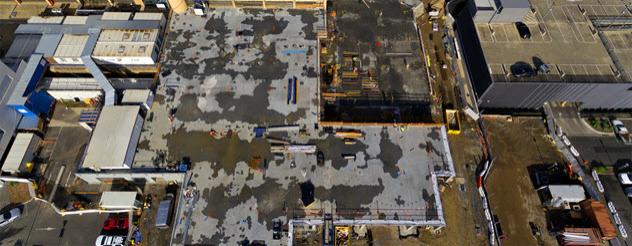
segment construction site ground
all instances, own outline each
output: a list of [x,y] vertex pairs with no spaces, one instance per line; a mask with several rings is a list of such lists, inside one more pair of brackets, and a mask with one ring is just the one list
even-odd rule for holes
[[[491,210],[498,218],[505,237],[502,241],[503,245],[556,245],[556,239],[547,232],[547,221],[545,213],[531,180],[528,168],[534,165],[543,165],[556,163],[563,163],[561,155],[549,137],[542,119],[538,117],[516,117],[510,118],[501,116],[497,117],[485,117],[485,125],[486,125],[494,159],[493,165],[487,179],[487,189]],[[528,222],[534,222],[542,232],[540,237],[533,236]]]
[[[200,199],[174,216],[174,244],[234,244],[247,239],[272,241],[272,221],[277,219],[286,222],[292,218],[322,219],[324,209],[331,210],[335,218],[382,219],[414,220],[421,223],[439,219],[439,205],[433,173],[451,172],[444,134],[440,127],[363,126],[348,128],[363,132],[364,136],[348,144],[318,124],[317,61],[317,45],[315,29],[323,19],[322,11],[216,10],[206,18],[190,15],[175,15],[172,19],[156,99],[145,123],[134,165],[148,167],[156,164],[158,158],[170,164],[188,156],[193,164],[191,181],[200,191]],[[314,154],[297,153],[273,154],[271,149],[273,141],[298,145],[316,146],[324,155],[321,163]],[[295,77],[299,81],[297,103],[288,101],[288,79]],[[306,208],[301,200],[302,193],[309,194],[309,189],[302,190],[300,185],[310,182],[313,186],[314,202]],[[288,127],[283,130],[266,133],[264,137],[255,137],[254,127],[273,127]],[[288,242],[285,236],[279,243]]]
[[[170,239],[172,234],[173,226],[166,228],[157,228],[155,225],[156,216],[160,202],[165,198],[168,184],[166,183],[156,183],[152,184],[146,184],[143,190],[145,196],[151,196],[151,208],[143,210],[140,216],[138,226],[141,232],[142,238],[140,245],[145,246],[156,246],[169,245]],[[174,209],[178,206],[176,198],[174,201]]]
[[[430,86],[421,52],[420,42],[412,12],[412,8],[420,2],[415,0],[409,1],[383,0],[381,1],[333,1],[327,12],[328,18],[327,24],[328,38],[321,40],[322,47],[320,60],[323,65],[322,77],[323,107],[321,114],[323,121],[368,122],[381,122],[434,123],[431,112]],[[328,96],[333,94],[345,96]]]

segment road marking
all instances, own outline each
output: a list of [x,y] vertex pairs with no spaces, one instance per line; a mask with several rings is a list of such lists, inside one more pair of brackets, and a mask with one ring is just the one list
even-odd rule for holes
[[62,175],[65,168],[65,166],[61,166],[59,171],[54,185],[50,195],[48,199],[48,202],[51,202],[55,194],[60,181]]
[[65,182],[63,187],[68,187],[68,183],[70,179],[70,178],[72,175],[73,174],[69,172],[67,176],[66,182]]

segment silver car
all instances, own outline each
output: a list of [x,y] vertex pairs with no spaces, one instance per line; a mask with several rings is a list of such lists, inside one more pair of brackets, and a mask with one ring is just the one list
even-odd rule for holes
[[113,236],[101,235],[96,239],[95,246],[124,246],[126,242],[125,237],[123,236]]
[[18,218],[21,214],[22,213],[20,209],[18,208],[14,208],[10,210],[1,214],[0,217],[0,227],[1,227],[5,226]]

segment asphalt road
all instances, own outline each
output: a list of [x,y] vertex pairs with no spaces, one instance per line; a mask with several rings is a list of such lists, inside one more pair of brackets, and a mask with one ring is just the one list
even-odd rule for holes
[[96,239],[100,233],[103,224],[108,214],[89,213],[81,215],[68,215],[63,217],[55,212],[48,204],[40,201],[33,200],[25,205],[22,216],[5,227],[0,228],[0,245],[94,245]]
[[632,245],[632,204],[630,199],[625,195],[621,186],[616,176],[612,175],[600,175],[599,177],[604,187],[605,191],[605,196],[607,201],[611,201],[614,205],[625,228],[628,234],[628,238],[624,240],[621,237],[619,238],[621,245]]
[[[556,125],[562,128],[563,133],[567,136],[572,144],[578,151],[583,159],[595,164],[600,164],[608,166],[618,166],[624,163],[632,162],[632,145],[625,145],[621,142],[612,134],[605,134],[592,129],[588,123],[583,120],[575,107],[569,106],[566,107],[557,105],[551,105]],[[625,121],[628,125],[632,126],[632,122]]]

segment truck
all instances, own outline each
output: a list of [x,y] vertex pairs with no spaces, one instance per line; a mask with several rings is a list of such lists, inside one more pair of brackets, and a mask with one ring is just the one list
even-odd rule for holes
[[628,145],[632,145],[632,138],[628,130],[625,126],[622,121],[615,119],[611,121],[611,123],[615,134],[624,144]]

